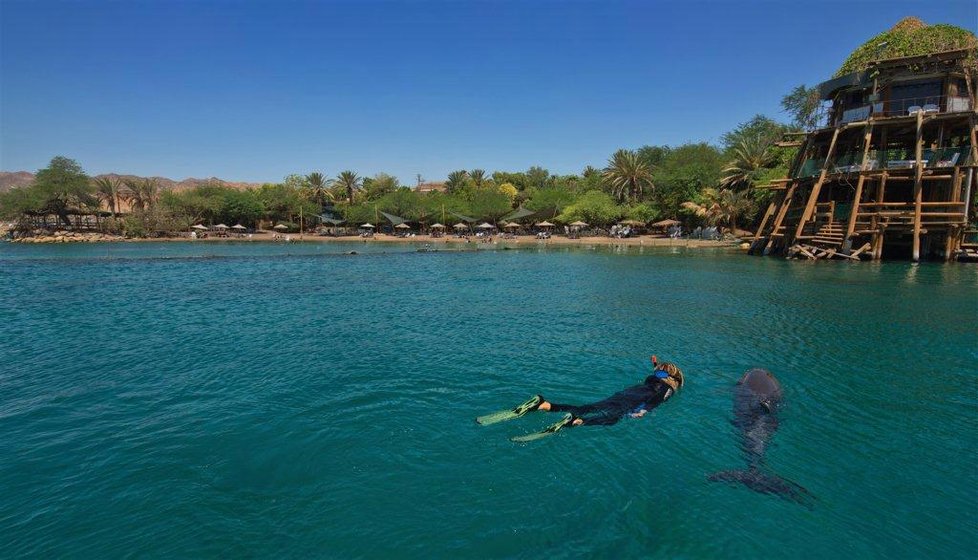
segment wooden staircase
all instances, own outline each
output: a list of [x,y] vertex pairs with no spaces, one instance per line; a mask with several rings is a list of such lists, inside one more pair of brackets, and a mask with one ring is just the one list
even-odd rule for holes
[[825,248],[833,248],[837,249],[842,246],[846,233],[842,224],[838,222],[828,222],[820,227],[813,237],[811,238],[810,243],[817,246]]

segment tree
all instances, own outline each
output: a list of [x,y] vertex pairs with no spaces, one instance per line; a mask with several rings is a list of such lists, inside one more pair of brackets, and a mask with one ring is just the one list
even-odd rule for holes
[[309,200],[302,196],[302,191],[283,183],[281,184],[264,184],[258,189],[256,196],[262,207],[264,216],[273,222],[282,221],[292,222],[295,216],[300,214],[307,215],[312,215],[319,211],[315,202]]
[[47,168],[39,170],[35,176],[33,187],[36,191],[35,198],[40,204],[36,211],[55,214],[69,226],[68,209],[73,206],[78,207],[86,206],[91,208],[97,204],[97,200],[94,196],[94,189],[89,178],[76,161],[62,156],[57,156],[51,160]]
[[718,225],[727,224],[732,232],[736,233],[737,218],[752,211],[754,203],[745,193],[736,192],[729,189],[717,190],[713,188],[708,188],[703,190],[697,201],[687,201],[682,203],[682,207],[694,215],[702,219],[711,225]]
[[254,189],[240,190],[228,188],[224,192],[220,213],[220,220],[227,224],[241,224],[253,227],[264,214],[264,205]]
[[636,152],[637,157],[653,171],[662,163],[669,154],[672,149],[668,146],[653,146],[645,145],[638,149]]
[[611,188],[613,196],[620,202],[627,200],[638,200],[646,189],[654,190],[653,178],[650,167],[638,158],[636,153],[628,150],[620,149],[613,155],[603,173],[604,178]]
[[518,190],[513,184],[509,183],[503,183],[498,186],[497,189],[500,192],[506,195],[509,199],[511,204],[516,200],[518,194]]
[[525,172],[526,180],[526,188],[534,188],[542,189],[550,186],[550,174],[548,170],[537,166],[532,166]]
[[528,182],[526,174],[519,172],[512,172],[496,171],[492,173],[492,179],[495,184],[509,183],[515,186],[520,191],[525,190],[528,186]]
[[371,178],[365,178],[363,182],[363,188],[367,196],[368,200],[375,200],[399,189],[401,186],[398,179],[391,175],[384,173],[379,173]]
[[301,190],[307,187],[307,177],[297,174],[289,174],[284,178],[282,183],[285,187],[290,188],[294,190]]
[[154,178],[146,178],[142,179],[130,179],[123,182],[128,190],[128,197],[130,206],[133,210],[144,211],[152,208],[158,198],[159,186],[158,180]]
[[641,203],[627,206],[622,208],[623,217],[631,220],[635,220],[647,223],[654,221],[660,216],[660,212],[654,205],[647,203]]
[[548,219],[553,219],[574,202],[574,195],[567,190],[556,188],[546,188],[544,189],[532,189],[528,191],[529,197],[525,204],[526,208],[540,214]]
[[739,124],[734,130],[724,133],[721,137],[721,143],[725,152],[732,153],[744,140],[757,138],[766,143],[773,143],[782,139],[785,133],[798,131],[796,127],[783,124],[761,114],[757,114],[749,120]]
[[317,202],[321,207],[325,205],[327,201],[333,200],[333,196],[329,189],[328,179],[321,173],[317,172],[313,172],[305,177],[305,182],[308,189],[313,200]]
[[712,145],[705,143],[687,144],[671,149],[655,172],[656,189],[654,200],[664,216],[674,216],[679,211],[682,202],[692,200],[703,188],[714,187],[718,184],[724,161],[722,154]]
[[94,183],[96,191],[96,195],[99,199],[107,204],[114,219],[117,215],[120,187],[120,182],[112,177],[105,176],[94,179]]
[[468,172],[468,176],[473,186],[477,188],[481,188],[485,185],[487,181],[486,172],[482,169],[474,169]]
[[800,128],[811,129],[815,127],[819,119],[818,110],[820,106],[820,99],[817,87],[809,88],[803,84],[796,87],[790,92],[782,98],[781,104],[784,109],[792,118],[793,123]]
[[771,149],[772,145],[768,139],[761,136],[754,137],[742,139],[739,145],[733,149],[734,159],[721,171],[722,175],[720,186],[726,188],[746,190],[749,195],[762,175],[775,161],[774,155]]
[[512,203],[510,198],[505,194],[496,190],[486,189],[474,189],[468,195],[468,199],[469,211],[477,218],[495,221],[512,210]]
[[562,222],[568,223],[580,220],[593,225],[607,225],[613,223],[621,217],[621,208],[609,194],[599,191],[590,191],[585,193],[572,204],[568,206],[556,219]]
[[362,181],[358,175],[352,171],[347,170],[340,173],[334,181],[334,185],[345,192],[349,204],[353,204],[355,191],[356,192],[360,190]]
[[411,189],[407,188],[401,188],[386,194],[376,202],[376,207],[380,210],[413,221],[417,220],[423,215],[423,210],[420,198],[422,195]]
[[464,170],[457,170],[449,173],[445,186],[447,192],[453,194],[462,190],[466,184],[466,180],[468,177],[468,172]]

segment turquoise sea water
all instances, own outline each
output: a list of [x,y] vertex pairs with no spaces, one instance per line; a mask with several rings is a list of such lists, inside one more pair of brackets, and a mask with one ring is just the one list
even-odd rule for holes
[[[974,265],[809,263],[747,257],[735,252],[682,249],[540,249],[418,252],[406,245],[167,244],[0,246],[0,557],[464,557],[974,557],[978,549],[978,270]],[[767,367],[782,380],[788,401],[767,458],[770,469],[807,487],[817,498],[812,508],[705,480],[710,472],[743,466],[730,418],[732,382],[751,366]],[[687,374],[686,389],[648,416],[613,426],[572,429],[531,445],[512,444],[507,439],[555,420],[542,412],[496,426],[475,426],[474,416],[516,404],[537,391],[560,403],[595,401],[644,378],[650,353],[677,362]]]

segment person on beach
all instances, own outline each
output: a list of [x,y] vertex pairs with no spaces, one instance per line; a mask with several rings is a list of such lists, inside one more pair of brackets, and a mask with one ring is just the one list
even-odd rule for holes
[[[535,435],[553,433],[565,427],[586,426],[607,426],[615,424],[625,417],[640,418],[676,394],[684,386],[684,375],[679,367],[669,362],[658,363],[656,356],[652,356],[653,371],[642,384],[626,388],[603,400],[583,405],[558,404],[548,401],[541,395],[537,395],[513,409],[477,418],[477,422],[484,425],[520,417],[530,412],[537,411],[566,413],[564,418]],[[520,442],[526,439],[513,438]]]

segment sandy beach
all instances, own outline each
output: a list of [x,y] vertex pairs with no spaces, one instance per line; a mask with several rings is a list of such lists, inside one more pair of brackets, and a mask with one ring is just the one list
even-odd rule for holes
[[[639,236],[619,239],[605,236],[585,237],[573,239],[562,236],[555,236],[548,239],[538,239],[534,236],[520,236],[505,239],[499,236],[494,236],[488,239],[473,237],[464,238],[452,236],[434,237],[427,235],[418,235],[411,237],[401,237],[383,234],[378,234],[372,237],[361,237],[353,235],[333,237],[333,236],[286,234],[286,235],[264,232],[242,237],[220,237],[210,236],[204,239],[194,240],[202,242],[227,241],[250,242],[285,242],[286,237],[292,242],[340,242],[429,244],[433,245],[450,244],[469,244],[476,245],[495,244],[525,246],[626,246],[714,248],[719,247],[737,247],[742,241],[720,241],[649,236]],[[166,239],[173,241],[188,241],[186,237]],[[157,240],[139,240],[143,241],[159,241]]]
[[736,247],[745,240],[718,241],[682,238],[678,239],[647,235],[624,238],[601,236],[570,238],[563,236],[554,236],[548,239],[539,239],[532,235],[527,235],[505,238],[497,235],[490,238],[445,236],[435,237],[426,234],[407,237],[376,233],[373,237],[361,237],[357,235],[334,236],[311,234],[282,234],[266,231],[222,237],[211,232],[206,238],[192,238],[187,233],[170,237],[150,238],[126,238],[115,235],[87,232],[56,231],[46,234],[41,234],[10,240],[17,243],[78,243],[157,242],[264,242],[357,243],[396,243],[441,245],[450,244],[525,246],[626,246],[715,248],[720,247]]

